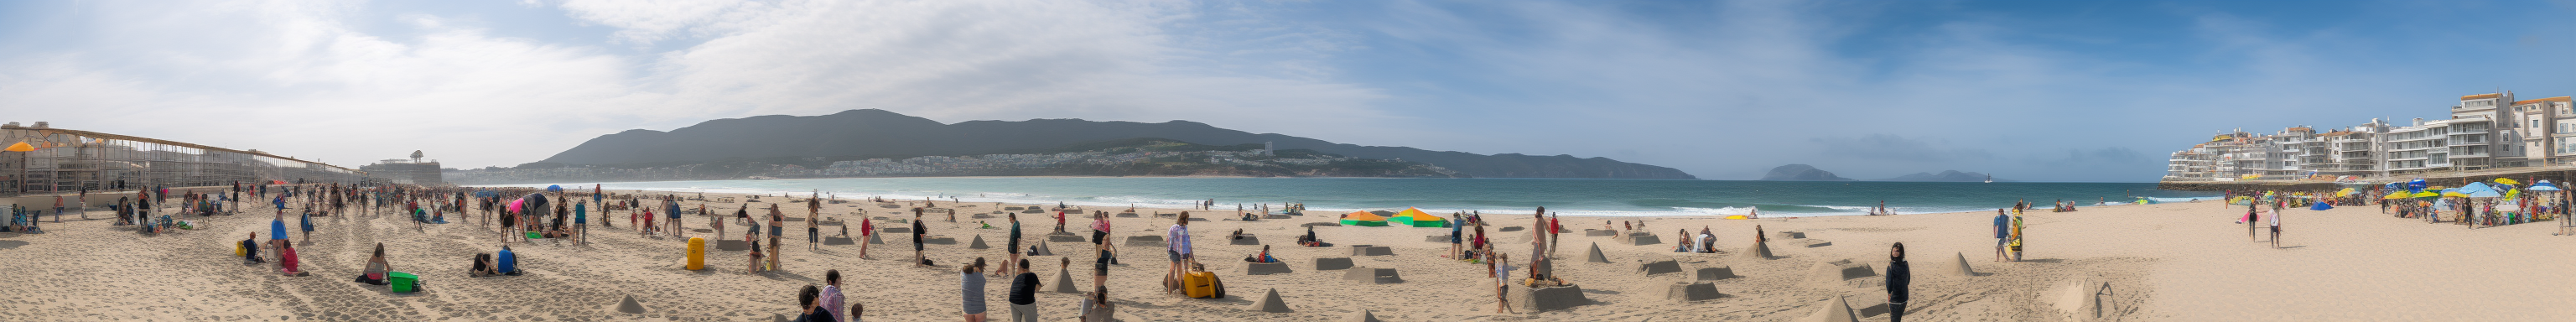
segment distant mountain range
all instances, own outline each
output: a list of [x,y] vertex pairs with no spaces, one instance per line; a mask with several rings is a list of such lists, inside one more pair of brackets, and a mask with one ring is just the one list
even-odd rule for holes
[[[1803,164],[1790,164],[1773,168],[1758,180],[1771,181],[1859,181],[1854,179],[1840,177],[1831,172]],[[1962,172],[1954,170],[1947,170],[1937,174],[1933,173],[1917,173],[1891,178],[1868,180],[1869,181],[1910,182],[1984,182],[1990,179],[1990,175],[1973,172]],[[2013,180],[1991,179],[1997,182],[2009,182]]]
[[1832,173],[1804,164],[1790,164],[1773,168],[1759,180],[1770,181],[1856,181],[1853,179],[1840,177]]
[[[1898,177],[1872,180],[1873,181],[1931,182],[1983,182],[1990,179],[1991,175],[1973,172],[1963,172],[1952,170],[1946,170],[1938,174],[1930,173],[1916,173]],[[1998,179],[1991,179],[1997,182],[2009,182],[2014,180]]]
[[674,166],[732,160],[763,160],[812,167],[847,160],[1051,152],[1068,146],[1125,139],[1160,138],[1195,144],[1222,146],[1270,143],[1278,150],[1302,149],[1355,158],[1425,163],[1470,177],[1527,178],[1697,179],[1674,168],[1624,162],[1601,157],[1579,158],[1570,155],[1536,156],[1511,153],[1489,155],[1399,147],[1353,145],[1279,134],[1256,134],[1187,121],[1148,123],[1070,119],[1036,119],[1024,121],[969,121],[952,124],[876,109],[861,109],[820,116],[775,115],[712,120],[666,132],[637,129],[597,137],[539,162],[521,165],[522,169],[582,165],[605,166]]

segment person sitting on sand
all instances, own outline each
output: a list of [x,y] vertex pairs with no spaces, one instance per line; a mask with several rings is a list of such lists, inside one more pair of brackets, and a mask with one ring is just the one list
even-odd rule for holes
[[1330,247],[1331,243],[1321,242],[1315,231],[1313,226],[1307,226],[1305,234],[1299,237],[1298,244],[1308,247]]
[[286,276],[310,276],[309,272],[300,271],[300,259],[292,244],[282,244],[279,253],[280,272]]
[[1672,252],[1682,253],[1683,252],[1696,252],[1697,248],[1694,245],[1694,238],[1691,238],[1689,233],[1686,229],[1678,230],[1677,240],[1676,245]]
[[248,239],[240,241],[238,247],[243,250],[243,259],[246,265],[251,264],[260,264],[266,262],[259,255],[260,246],[256,243],[257,237],[257,232],[251,232]]
[[499,271],[491,253],[477,253],[473,258],[472,265],[469,270],[469,277],[479,277],[499,275]]
[[1250,263],[1276,263],[1280,261],[1270,255],[1270,245],[1264,245],[1261,251],[1244,259]]
[[357,278],[355,282],[373,285],[387,285],[386,274],[392,271],[389,263],[386,258],[383,243],[376,243],[373,254],[366,262],[365,267],[362,274]]
[[496,271],[500,274],[514,276],[521,275],[521,271],[518,268],[515,253],[508,245],[503,245],[496,258]]
[[1112,321],[1115,307],[1109,300],[1105,287],[1096,286],[1095,290],[1086,295],[1079,305],[1080,309],[1079,320],[1087,322],[1103,322]]
[[756,238],[756,232],[748,232],[744,240],[749,246],[749,259],[746,273],[749,274],[761,272],[763,267],[761,262],[764,258],[763,250]]
[[1228,240],[1241,240],[1243,237],[1243,229],[1235,229],[1228,234]]

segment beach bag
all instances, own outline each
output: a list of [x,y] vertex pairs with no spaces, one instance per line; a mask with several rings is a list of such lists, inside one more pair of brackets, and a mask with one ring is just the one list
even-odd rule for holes
[[1186,295],[1191,298],[1223,298],[1223,293],[1221,284],[1213,272],[1191,272],[1184,275],[1184,286]]
[[400,272],[390,272],[386,274],[389,284],[389,290],[398,293],[408,293],[417,291],[417,285],[420,279],[415,275],[410,273]]

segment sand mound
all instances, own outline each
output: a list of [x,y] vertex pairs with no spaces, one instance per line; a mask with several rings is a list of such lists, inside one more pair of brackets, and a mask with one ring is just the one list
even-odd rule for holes
[[1506,226],[1508,227],[1503,227],[1498,230],[1501,232],[1514,232],[1521,231],[1525,230],[1525,227],[1519,226]]
[[1592,243],[1592,244],[1587,251],[1586,256],[1586,261],[1592,263],[1611,263],[1602,252],[1597,243]]
[[2058,316],[2067,321],[2086,321],[2099,320],[2115,310],[2115,301],[2111,287],[2107,282],[2084,278],[2079,278],[2052,289],[2043,297],[2051,303]]
[[1247,234],[1238,238],[1230,239],[1229,245],[1260,245],[1261,243],[1257,236]]
[[871,234],[867,237],[868,239],[868,243],[874,245],[880,245],[885,244],[881,239],[879,234]]
[[933,235],[934,236],[925,237],[923,243],[933,245],[953,245],[957,243],[952,237]]
[[1047,234],[1047,240],[1050,242],[1076,242],[1074,243],[1087,242],[1084,238],[1080,236],[1068,233]]
[[823,245],[854,245],[855,241],[850,238],[844,237],[827,237],[823,238]]
[[616,310],[619,312],[633,314],[640,314],[644,313],[646,309],[640,305],[640,303],[631,295],[627,295],[616,306]]
[[1144,236],[1129,236],[1124,243],[1125,246],[1140,247],[1161,247],[1166,246],[1165,242],[1162,236],[1146,235]]
[[747,243],[741,240],[727,239],[721,239],[716,241],[716,249],[724,251],[744,251],[748,249]]
[[1425,236],[1424,240],[1427,242],[1438,243],[1447,243],[1449,239],[1448,240],[1448,235],[1435,235]]
[[1315,270],[1338,270],[1349,269],[1355,266],[1350,258],[1343,257],[1341,258],[1318,258],[1314,259]]
[[1268,290],[1262,298],[1249,306],[1251,310],[1274,313],[1289,313],[1293,312],[1282,300],[1277,290],[1273,288]]
[[1586,229],[1584,235],[1584,236],[1589,237],[1599,237],[1616,236],[1616,232],[1609,230],[1604,230]]
[[1793,231],[1780,231],[1774,233],[1773,239],[1803,239],[1807,237],[1803,232]]
[[1359,310],[1343,319],[1346,322],[1384,322],[1377,318],[1370,310],[1364,309]]
[[1837,296],[1832,299],[1824,302],[1816,312],[1797,320],[1803,322],[1854,322],[1858,319],[1843,297]]
[[967,249],[987,249],[991,248],[983,238],[979,235],[976,235],[971,241]]
[[1809,248],[1813,248],[1829,246],[1834,245],[1831,242],[1822,240],[1807,240],[1804,242],[1804,246]]

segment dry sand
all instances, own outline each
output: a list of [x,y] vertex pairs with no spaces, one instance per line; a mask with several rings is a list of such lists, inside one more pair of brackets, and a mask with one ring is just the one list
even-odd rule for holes
[[[1565,218],[1569,232],[1556,256],[1559,275],[1583,287],[1592,304],[1542,313],[1496,314],[1485,267],[1439,258],[1448,245],[1423,241],[1446,228],[1317,227],[1329,243],[1392,246],[1394,255],[1352,257],[1359,267],[1399,269],[1403,283],[1371,284],[1342,280],[1343,271],[1314,271],[1313,258],[1349,256],[1349,249],[1293,247],[1301,223],[1333,221],[1330,214],[1253,222],[1234,221],[1222,211],[1192,225],[1202,262],[1221,274],[1234,298],[1206,300],[1164,295],[1157,282],[1164,265],[1157,247],[1120,247],[1125,266],[1112,266],[1111,291],[1126,321],[1218,320],[1337,321],[1365,308],[1386,321],[1509,320],[1608,321],[1689,320],[1804,320],[1842,298],[1862,320],[1885,320],[1880,278],[1889,242],[1907,242],[1916,282],[1908,318],[1926,321],[2038,321],[2062,319],[2070,302],[2100,303],[2102,320],[2199,321],[2476,321],[2559,320],[2575,315],[2568,244],[2550,222],[2474,230],[2379,215],[2372,206],[2289,212],[2284,250],[2247,240],[2232,218],[2242,211],[2204,202],[2087,208],[2073,213],[2036,212],[2028,217],[2026,262],[1993,263],[1987,213],[1726,220],[1699,218],[1645,218],[1664,243],[1639,247],[1579,233],[1619,218]],[[321,219],[315,237],[300,249],[311,277],[278,277],[271,265],[246,266],[230,253],[231,243],[265,227],[271,216],[192,217],[202,228],[160,236],[140,236],[105,219],[47,224],[49,235],[0,234],[0,316],[0,320],[633,320],[756,321],[792,311],[796,287],[819,283],[824,269],[843,271],[849,301],[867,304],[866,319],[882,321],[953,320],[960,314],[957,265],[979,255],[999,263],[1007,229],[977,229],[969,215],[1001,210],[993,203],[966,203],[956,224],[929,215],[932,234],[956,237],[960,244],[928,247],[939,268],[910,268],[908,234],[886,234],[865,261],[854,244],[805,251],[800,223],[791,223],[784,272],[744,275],[744,252],[710,250],[705,271],[682,270],[684,239],[639,237],[617,212],[617,228],[594,227],[590,246],[546,241],[516,244],[527,276],[466,278],[471,253],[496,251],[501,236],[481,223],[451,215],[451,223],[417,231],[403,217],[354,215]],[[352,281],[374,242],[386,243],[396,270],[423,274],[428,291],[402,295]],[[1243,275],[1241,258],[1260,246],[1226,244],[1224,233],[1238,228],[1257,235],[1294,269],[1289,274]],[[1723,298],[1684,303],[1664,297],[1668,288],[1702,268],[1723,266],[1744,277],[1711,281]],[[1718,231],[1721,254],[1670,254],[1675,229]],[[1772,232],[1803,231],[1805,239],[1774,239],[1768,246],[1780,258],[1764,260],[1733,255],[1748,247],[1756,224]],[[827,205],[827,218],[910,217],[865,201]],[[1143,218],[1117,218],[1115,236],[1160,235],[1172,220],[1153,218],[1149,208]],[[1072,294],[1040,293],[1039,302],[1046,320],[1071,319],[1077,298]],[[1089,287],[1087,243],[1052,243],[1049,248],[1074,260],[1075,283]],[[1841,259],[1873,270],[1861,278],[1817,277],[1818,265]],[[993,320],[1006,319],[1008,278],[994,277],[987,291]],[[1267,313],[1250,306],[1269,289],[1276,289],[1292,313]],[[1496,233],[1504,251],[1519,258],[1528,251],[1526,232]],[[1024,214],[1028,242],[1040,241],[1053,224],[1045,216]],[[1643,275],[1642,262],[1676,260],[1683,273]],[[1054,255],[1031,260],[1046,282],[1061,268]],[[647,314],[619,314],[613,306],[630,294],[642,302]],[[1585,263],[1584,251],[1597,242],[1611,264]],[[1527,216],[1488,215],[1497,226],[1525,226]],[[1958,253],[1982,276],[1955,276]],[[968,250],[976,235],[997,247]],[[689,227],[706,228],[706,217],[690,216]],[[729,238],[739,238],[742,226],[728,222]],[[726,215],[743,203],[712,205]],[[1078,231],[1089,221],[1076,216],[1068,229]],[[2068,288],[2082,280],[2108,288]],[[789,205],[790,216],[802,216],[802,205]]]

